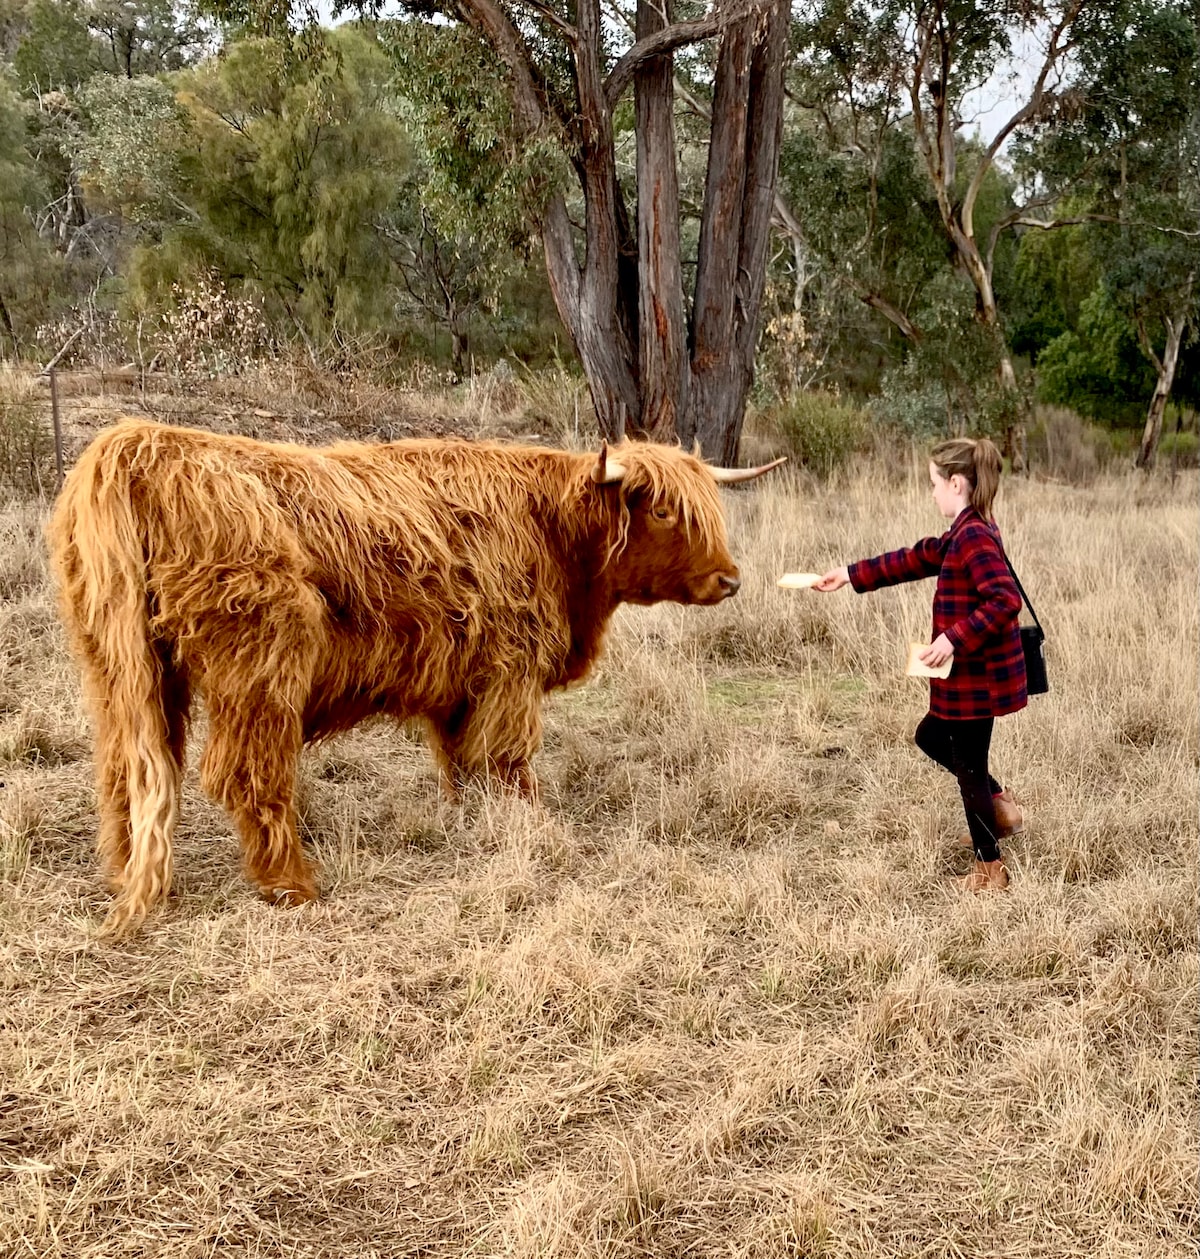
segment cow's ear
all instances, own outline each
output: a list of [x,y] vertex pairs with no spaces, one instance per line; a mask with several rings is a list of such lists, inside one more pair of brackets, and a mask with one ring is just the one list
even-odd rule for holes
[[602,441],[597,460],[591,471],[591,478],[597,485],[613,484],[621,482],[626,474],[626,469],[618,462],[608,458],[607,441]]

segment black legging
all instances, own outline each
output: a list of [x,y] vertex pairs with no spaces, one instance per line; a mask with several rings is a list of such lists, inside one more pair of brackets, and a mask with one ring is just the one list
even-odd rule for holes
[[915,744],[929,757],[955,775],[959,785],[975,855],[979,861],[994,861],[1000,858],[993,794],[998,794],[1003,789],[988,772],[988,757],[994,719],[948,720],[927,714],[914,733]]

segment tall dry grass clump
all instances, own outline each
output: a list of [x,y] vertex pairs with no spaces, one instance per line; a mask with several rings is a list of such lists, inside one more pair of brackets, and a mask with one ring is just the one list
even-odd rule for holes
[[[293,913],[258,903],[240,875],[228,821],[187,778],[174,901],[138,937],[117,946],[94,939],[106,900],[90,850],[95,817],[85,727],[39,558],[14,563],[0,615],[0,1254],[79,1259],[207,1255],[815,1258],[868,1259],[934,1255],[1182,1259],[1196,1246],[1197,483],[1102,478],[1085,490],[1006,481],[996,511],[1011,555],[1046,627],[1052,692],[997,726],[994,764],[1026,808],[1028,831],[1010,845],[1011,893],[963,899],[948,881],[959,861],[956,789],[910,745],[925,702],[923,683],[901,676],[907,641],[927,637],[932,584],[826,597],[775,589],[774,577],[902,545],[939,528],[919,459],[838,475],[823,489],[787,477],[729,497],[733,546],[746,580],[739,598],[720,608],[624,610],[596,679],[549,702],[540,809],[475,791],[458,810],[439,805],[432,762],[415,733],[369,726],[306,756],[301,821],[326,886],[324,902]],[[30,517],[17,516],[5,536],[28,538]]]

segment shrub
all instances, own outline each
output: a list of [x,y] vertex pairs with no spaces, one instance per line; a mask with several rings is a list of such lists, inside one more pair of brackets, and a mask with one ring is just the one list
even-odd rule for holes
[[163,367],[185,376],[213,377],[240,374],[275,354],[277,348],[258,301],[248,295],[231,295],[215,271],[199,275],[191,284],[172,284],[173,305],[162,318],[158,360]]
[[0,366],[0,487],[22,497],[53,492],[55,481],[54,442],[49,422],[44,418],[33,378],[6,365]]
[[1193,468],[1200,467],[1200,435],[1195,431],[1184,430],[1164,433],[1160,441],[1157,456],[1159,467],[1173,466],[1180,468]]
[[871,413],[878,421],[898,429],[910,438],[927,443],[931,438],[950,436],[954,430],[951,411],[945,389],[939,384],[910,385],[904,380],[902,368],[884,375],[881,394],[870,401]]
[[1120,455],[1117,445],[1107,430],[1088,423],[1072,410],[1064,407],[1039,406],[1036,410],[1034,422],[1029,429],[1027,450],[1031,466],[1053,478],[1077,485],[1088,485]]
[[870,426],[867,412],[828,393],[813,391],[798,394],[762,414],[763,423],[775,426],[790,455],[815,474],[826,478],[867,446]]

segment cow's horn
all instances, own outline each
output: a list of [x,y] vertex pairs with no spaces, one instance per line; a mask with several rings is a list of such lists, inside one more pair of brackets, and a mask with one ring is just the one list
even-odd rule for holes
[[787,461],[787,456],[783,456],[757,468],[743,469],[726,468],[711,466],[709,470],[718,482],[724,484],[732,484],[746,482],[757,478],[779,466]]
[[606,439],[601,445],[596,464],[592,467],[591,478],[597,484],[613,484],[622,481],[627,473],[625,467],[615,460],[608,460]]

